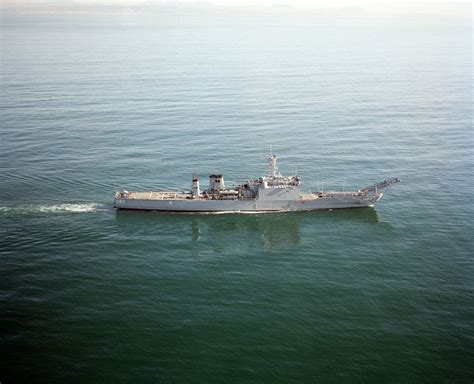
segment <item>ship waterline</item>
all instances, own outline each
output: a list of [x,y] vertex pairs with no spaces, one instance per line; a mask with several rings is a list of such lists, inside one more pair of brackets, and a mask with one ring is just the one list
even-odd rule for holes
[[114,206],[119,209],[178,212],[190,212],[207,213],[230,212],[243,213],[250,212],[275,212],[357,208],[372,206],[383,197],[382,189],[401,181],[397,178],[388,179],[360,190],[345,192],[322,191],[314,192],[302,192],[300,188],[300,180],[298,176],[282,176],[278,169],[276,156],[272,154],[268,157],[269,163],[269,175],[228,188],[225,187],[223,176],[214,174],[209,176],[209,188],[201,192],[198,178],[193,176],[192,185],[192,190],[188,192],[178,191],[157,191],[135,192],[124,191],[116,192]]

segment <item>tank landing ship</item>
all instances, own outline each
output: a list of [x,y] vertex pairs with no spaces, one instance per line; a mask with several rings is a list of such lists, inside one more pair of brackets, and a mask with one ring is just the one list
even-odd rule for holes
[[336,209],[372,206],[383,197],[382,189],[399,182],[399,178],[392,178],[356,191],[344,192],[321,191],[317,192],[302,192],[300,188],[300,180],[298,176],[282,176],[277,165],[277,157],[272,153],[268,158],[269,175],[258,178],[229,188],[225,187],[223,175],[213,174],[209,176],[209,188],[201,191],[198,177],[192,177],[192,190],[188,192],[174,191],[156,191],[138,192],[120,191],[115,194],[114,208],[121,209],[158,211],[179,212],[199,212],[204,213],[237,212],[247,213],[264,212],[304,211],[324,209]]

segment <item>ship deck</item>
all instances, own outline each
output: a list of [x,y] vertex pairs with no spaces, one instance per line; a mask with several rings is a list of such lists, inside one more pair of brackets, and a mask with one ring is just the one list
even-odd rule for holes
[[147,200],[181,200],[192,199],[192,194],[190,193],[175,191],[148,191],[146,192],[130,192],[126,195],[124,197],[128,199]]
[[[194,200],[193,196],[191,192],[173,191],[148,191],[144,192],[120,192],[120,195],[115,197],[122,199],[137,200]],[[241,197],[237,198],[237,196],[215,195],[208,195],[204,194],[198,199],[203,200],[253,200],[253,198]]]
[[[120,198],[135,200],[188,200],[193,199],[192,193],[179,191],[147,191],[145,192],[133,192],[123,193]],[[307,201],[323,198],[348,197],[360,196],[364,194],[359,191],[343,192],[328,191],[326,192],[302,192],[300,195],[300,200]],[[200,199],[207,200],[217,199],[220,200],[248,200],[249,198],[242,197],[229,199],[227,198],[216,198],[211,195],[207,196],[200,197]]]
[[308,193],[302,192],[300,196],[303,201],[314,200],[320,198],[332,198],[337,197],[341,198],[348,197],[362,196],[363,195],[360,191],[342,192],[332,191],[328,191],[326,192],[312,192]]

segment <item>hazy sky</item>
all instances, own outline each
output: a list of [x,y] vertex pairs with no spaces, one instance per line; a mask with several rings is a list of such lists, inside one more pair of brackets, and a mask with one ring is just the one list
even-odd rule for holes
[[203,3],[214,4],[224,6],[253,6],[257,7],[266,6],[270,6],[287,5],[299,8],[320,8],[354,6],[366,7],[385,6],[410,7],[415,3],[420,3],[429,6],[430,4],[437,6],[444,4],[451,5],[454,3],[465,4],[472,4],[472,0],[416,0],[412,1],[408,0],[316,0],[154,0],[156,1],[148,0],[2,0],[0,3],[7,4],[21,4],[28,3],[45,4],[50,3],[59,4],[69,4],[112,5],[132,5],[155,4],[181,4]]
[[88,6],[92,7],[97,6],[114,8],[126,6],[130,7],[150,5],[155,6],[165,5],[190,6],[188,5],[231,7],[244,7],[249,10],[267,8],[280,8],[284,6],[289,6],[295,9],[324,10],[347,8],[359,9],[368,16],[391,15],[411,15],[459,16],[466,18],[472,18],[472,0],[466,0],[349,0],[0,0],[2,8],[7,8],[27,10],[29,9],[61,7]]

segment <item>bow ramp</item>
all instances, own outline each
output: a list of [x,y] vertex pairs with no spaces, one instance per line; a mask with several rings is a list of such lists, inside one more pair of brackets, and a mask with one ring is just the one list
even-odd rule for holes
[[368,186],[361,190],[362,193],[366,193],[377,192],[392,185],[400,182],[400,180],[397,176],[393,178],[387,179],[381,182]]

